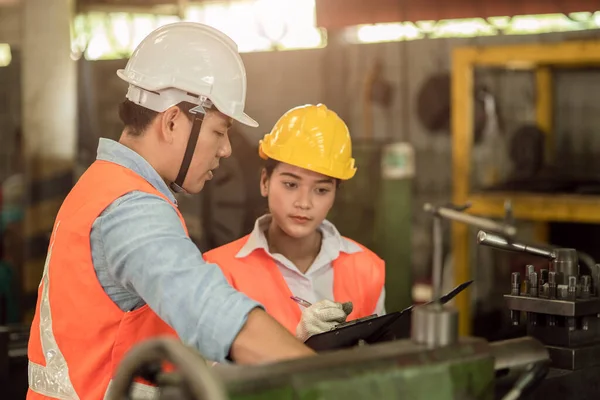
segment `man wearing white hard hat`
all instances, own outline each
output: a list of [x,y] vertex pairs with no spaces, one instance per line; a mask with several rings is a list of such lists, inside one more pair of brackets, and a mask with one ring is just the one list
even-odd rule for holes
[[[103,399],[118,366],[125,353],[141,341],[161,335],[176,335],[185,343],[198,349],[207,359],[250,364],[305,356],[314,354],[265,313],[260,305],[230,287],[218,266],[206,263],[189,236],[172,191],[198,193],[221,160],[232,153],[227,131],[234,121],[253,127],[259,124],[244,113],[246,93],[246,72],[235,42],[216,29],[198,23],[177,23],[164,26],[149,34],[134,51],[125,69],[116,74],[130,85],[125,100],[120,106],[119,114],[125,126],[119,142],[101,139],[96,160],[82,176],[65,200],[56,218],[50,242],[29,343],[29,399]],[[134,388],[144,398],[152,397],[154,387],[138,382]]]

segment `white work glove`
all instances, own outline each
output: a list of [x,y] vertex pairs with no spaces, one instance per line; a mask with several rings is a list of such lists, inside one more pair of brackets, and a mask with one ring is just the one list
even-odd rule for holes
[[341,303],[335,302],[328,300],[322,300],[303,310],[301,320],[296,329],[296,337],[304,342],[311,336],[329,331],[339,324],[345,322],[347,317],[352,311],[353,306],[351,302]]

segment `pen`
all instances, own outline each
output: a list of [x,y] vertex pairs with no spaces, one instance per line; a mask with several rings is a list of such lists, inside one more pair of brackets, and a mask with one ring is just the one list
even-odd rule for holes
[[295,296],[291,296],[290,298],[297,303],[305,307],[310,307],[312,304],[309,302],[301,298]]

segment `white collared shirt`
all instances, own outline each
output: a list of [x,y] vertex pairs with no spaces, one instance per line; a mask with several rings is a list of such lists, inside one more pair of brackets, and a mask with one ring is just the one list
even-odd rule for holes
[[[245,244],[236,255],[236,258],[242,258],[247,256],[256,249],[261,248],[273,259],[293,295],[314,303],[324,299],[334,300],[333,287],[333,280],[334,276],[332,264],[339,256],[340,252],[351,254],[362,251],[358,245],[342,237],[333,224],[325,219],[319,228],[322,234],[322,243],[320,251],[313,263],[304,275],[293,263],[281,254],[271,254],[265,234],[272,219],[271,215],[267,214],[257,219],[254,228]],[[385,314],[385,286],[381,292],[375,311],[379,315]]]

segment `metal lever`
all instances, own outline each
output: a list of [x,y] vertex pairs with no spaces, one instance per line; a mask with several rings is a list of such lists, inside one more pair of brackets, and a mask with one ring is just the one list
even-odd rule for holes
[[477,237],[478,244],[483,245],[502,250],[516,252],[524,253],[545,258],[551,261],[550,266],[551,271],[557,274],[556,285],[567,285],[569,276],[579,277],[578,253],[575,249],[567,248],[551,248],[542,246],[510,241],[500,236],[479,230]]
[[[502,235],[509,237],[516,235],[517,229],[513,225],[505,223],[501,223],[488,219],[471,215],[464,212],[470,207],[470,204],[459,206],[450,204],[446,206],[435,206],[427,202],[424,206],[424,210],[430,213],[434,216],[433,225],[433,245],[434,249],[433,264],[433,299],[434,303],[439,302],[441,294],[442,279],[443,257],[442,251],[443,247],[443,236],[442,232],[441,219],[444,218],[463,223],[482,229],[497,232]],[[510,203],[505,203],[507,220],[511,220]]]
[[471,215],[448,207],[436,207],[428,203],[424,204],[424,210],[438,216],[458,222],[461,222],[474,227],[487,231],[494,232],[506,237],[512,237],[516,235],[517,231],[516,227],[510,224],[505,223],[501,223],[488,219]]
[[411,338],[417,343],[426,345],[430,347],[447,346],[455,343],[458,339],[458,313],[454,308],[444,305],[445,301],[441,296],[443,260],[443,243],[442,218],[448,219],[500,232],[511,236],[516,234],[516,228],[503,224],[498,224],[493,221],[469,215],[463,212],[471,205],[436,207],[428,203],[424,205],[424,210],[433,215],[433,245],[434,249],[433,262],[433,298],[430,304],[418,307],[411,311]]
[[481,230],[477,235],[477,243],[481,245],[487,246],[498,249],[508,251],[525,253],[538,256],[544,257],[550,260],[554,260],[556,257],[555,249],[511,241],[501,236]]

